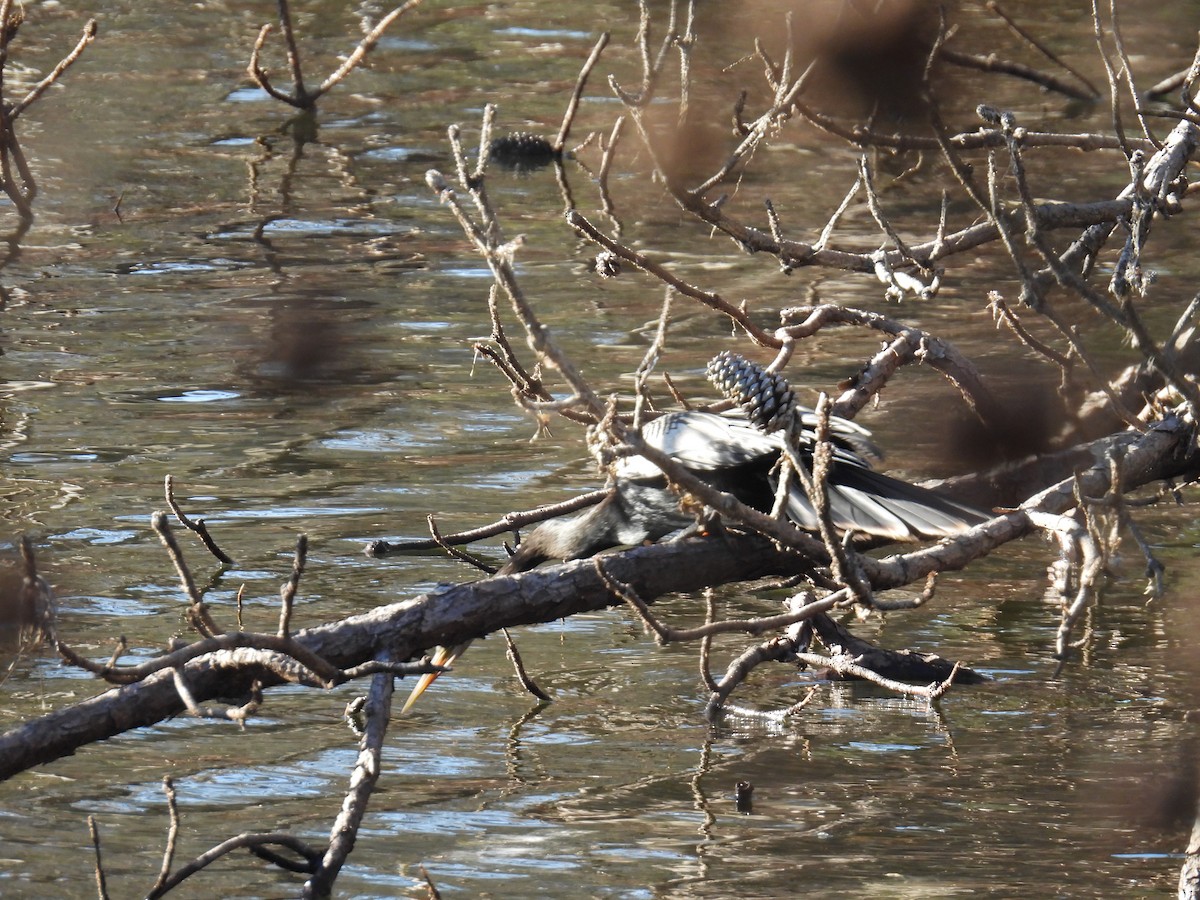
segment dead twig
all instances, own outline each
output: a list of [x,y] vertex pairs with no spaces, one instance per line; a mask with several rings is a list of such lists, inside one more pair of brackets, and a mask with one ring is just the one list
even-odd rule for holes
[[587,59],[581,69],[570,97],[558,132],[551,145],[556,155],[561,157],[574,119],[577,112],[580,100],[588,79],[610,39],[609,32],[603,32],[598,39]]
[[952,344],[922,330],[874,312],[830,304],[814,307],[798,307],[782,309],[779,314],[783,326],[777,333],[796,341],[808,337],[829,326],[851,324],[876,330],[894,338],[853,380],[831,408],[831,415],[852,419],[905,363],[918,362],[931,367],[949,379],[972,410],[983,420],[995,419],[1002,407],[973,363]]
[[94,816],[88,815],[87,822],[90,836],[95,855],[94,872],[98,897],[102,900],[108,900],[109,896],[107,890],[106,879],[102,859],[99,829]]
[[465,562],[477,569],[487,574],[494,574],[498,568],[485,562],[481,559],[456,548],[442,540],[434,515],[427,515],[427,521],[433,541],[450,556]]
[[524,689],[542,702],[550,702],[553,698],[539,687],[528,673],[524,666],[520,653],[507,628],[501,630],[504,636],[506,644],[506,655],[512,665],[517,676]]
[[[528,345],[540,362],[544,361],[558,370],[573,392],[563,405],[576,408],[596,421],[603,417],[604,405],[570,359],[561,351],[535,313],[516,277],[512,263],[521,240],[510,243],[503,240],[498,220],[485,190],[483,173],[487,153],[481,154],[479,165],[474,175],[468,174],[467,160],[461,146],[459,129],[455,126],[448,131],[454,153],[460,186],[467,191],[479,216],[478,221],[472,220],[442,174],[433,169],[426,173],[426,182],[442,202],[451,210],[464,232],[487,263],[496,282],[508,298],[514,313],[525,329]],[[496,108],[490,104],[485,107],[481,134],[488,133]]]
[[730,663],[724,675],[718,682],[717,690],[712,693],[706,706],[705,715],[709,721],[714,721],[728,697],[737,686],[743,683],[753,669],[762,663],[770,661],[787,662],[797,658],[797,648],[794,640],[788,637],[777,637],[749,648]]
[[258,710],[262,703],[261,682],[256,681],[252,682],[246,702],[238,706],[200,706],[192,694],[182,669],[174,668],[171,671],[173,682],[180,700],[189,714],[197,718],[225,720],[233,721],[244,731],[246,720]]
[[288,0],[279,0],[280,27],[285,41],[293,90],[290,94],[274,86],[268,73],[261,63],[261,53],[273,28],[269,23],[262,26],[253,46],[247,72],[253,81],[270,96],[298,109],[309,112],[315,110],[317,101],[358,66],[375,46],[390,25],[422,1],[411,0],[394,9],[371,27],[339,67],[329,74],[317,89],[311,91],[305,86],[299,52],[292,24]]
[[998,58],[994,54],[982,55],[965,53],[942,47],[937,58],[954,65],[979,71],[1005,74],[1037,84],[1048,90],[1054,91],[1077,100],[1090,101],[1098,100],[1099,95],[1091,85],[1081,88],[1051,74],[1017,62]]
[[[290,637],[246,632],[228,632],[196,641],[137,665],[123,666],[96,663],[79,654],[61,640],[56,642],[56,648],[66,661],[115,685],[132,684],[144,680],[155,673],[167,669],[177,669],[190,661],[209,654],[237,651],[227,662],[248,666],[262,667],[286,682],[328,688],[379,670],[379,663],[368,663],[345,670],[337,668]],[[389,663],[387,670],[397,675],[413,675],[442,670],[422,663]]]
[[[390,673],[381,673],[373,677],[364,708],[365,727],[359,743],[359,753],[341,810],[332,827],[327,848],[304,885],[302,896],[306,898],[326,898],[330,896],[334,882],[353,849],[372,794],[380,776],[383,746],[391,714],[392,699],[394,692],[394,676]],[[377,662],[388,663],[387,657],[381,657]]]
[[215,542],[208,530],[203,519],[199,519],[194,521],[188,518],[175,499],[173,487],[173,477],[168,473],[164,480],[164,490],[167,504],[181,525],[197,534],[206,548],[224,565],[234,565],[234,560],[225,553]]
[[169,819],[168,830],[164,847],[163,859],[158,876],[149,893],[159,890],[169,878],[178,839],[180,821],[174,782],[170,774],[163,777],[163,788],[167,803]]
[[[711,673],[710,658],[712,635],[706,634],[701,637],[700,642],[699,664],[701,681],[711,694],[719,688]],[[716,611],[715,606],[715,592],[710,588],[704,591],[706,607],[705,616],[705,626],[712,624],[715,618]]]
[[817,422],[813,437],[811,472],[806,475],[801,457],[800,439],[803,428],[797,416],[793,415],[788,427],[784,454],[792,469],[800,478],[817,518],[819,533],[830,559],[830,569],[833,580],[848,589],[857,603],[869,608],[875,603],[869,582],[865,579],[854,558],[853,533],[848,531],[840,540],[834,524],[828,496],[827,481],[833,461],[833,449],[829,439],[830,402],[828,396],[822,392],[817,407]]
[[1080,72],[1058,56],[1044,44],[1020,25],[994,0],[989,0],[985,5],[988,10],[1000,17],[1013,32],[1028,44],[1052,62],[1069,73],[1083,84],[1090,93],[1090,98],[1083,99],[1095,99],[1100,96],[1100,92],[1089,79]]
[[[14,104],[8,113],[10,121],[15,119],[29,107],[60,79],[67,69],[77,62],[86,48],[94,41],[98,33],[98,27],[96,19],[89,19],[85,24],[83,33],[76,45],[49,73],[30,89],[22,99]],[[7,46],[4,53],[7,55]]]
[[238,849],[247,849],[254,852],[278,846],[290,850],[305,860],[305,871],[314,871],[321,858],[321,852],[296,836],[285,832],[269,832],[265,833],[243,833],[223,841],[197,857],[171,875],[155,890],[147,894],[147,900],[157,900],[191,877],[224,856]]
[[292,571],[288,581],[283,584],[280,590],[281,602],[278,636],[287,639],[290,634],[290,623],[296,594],[306,561],[308,542],[306,535],[302,534],[298,536],[294,555]]
[[[78,60],[88,45],[94,41],[97,33],[96,19],[89,19],[77,44],[64,58],[19,101],[9,104],[0,94],[0,187],[12,202],[22,221],[32,219],[32,204],[38,192],[38,187],[15,131],[15,123],[18,117],[44,94],[48,88],[59,81],[66,70]],[[10,58],[10,45],[24,18],[23,8],[13,13],[10,0],[5,0],[0,6],[0,73]]]
[[429,900],[441,900],[441,895],[423,864],[419,864],[418,869],[419,873],[426,884]]
[[778,348],[781,344],[775,336],[755,324],[743,307],[735,306],[716,294],[692,286],[644,255],[605,235],[577,211],[573,210],[566,215],[567,223],[579,233],[613,254],[663,282],[681,294],[696,300],[708,307],[727,316],[740,327],[760,346]]
[[188,618],[191,625],[204,637],[212,637],[223,632],[212,619],[202,595],[197,589],[194,579],[170,528],[165,513],[157,512],[151,516],[151,524],[166,549],[179,577],[185,593],[189,600]]
[[844,654],[834,654],[830,655],[802,652],[796,652],[795,658],[812,667],[828,667],[840,676],[863,680],[903,696],[922,698],[931,703],[942,697],[953,683],[960,665],[955,662],[950,676],[943,681],[925,685],[914,685],[888,678],[870,669],[858,664],[857,658]]
[[814,601],[788,613],[773,616],[742,620],[728,620],[712,622],[691,629],[678,629],[661,623],[651,612],[648,606],[631,587],[618,581],[608,572],[602,559],[597,557],[593,562],[596,571],[610,591],[629,605],[639,617],[645,626],[656,635],[657,642],[661,645],[709,638],[717,634],[730,633],[745,633],[753,636],[780,629],[811,618],[817,614],[847,603],[852,598],[848,590],[840,590],[818,601]]
[[496,522],[470,530],[428,539],[417,539],[395,542],[380,540],[371,541],[364,549],[365,555],[377,557],[393,553],[423,551],[471,543],[508,532],[595,505],[609,495],[610,491],[602,489],[577,496],[562,502],[540,506],[530,510],[508,513]]

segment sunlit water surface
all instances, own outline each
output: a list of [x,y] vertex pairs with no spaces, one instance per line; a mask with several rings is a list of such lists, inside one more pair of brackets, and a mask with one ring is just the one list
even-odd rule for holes
[[[483,103],[499,102],[501,128],[554,133],[570,83],[602,24],[615,30],[576,130],[609,129],[615,111],[603,75],[637,81],[630,4],[427,5],[392,30],[366,68],[322,101],[319,138],[299,152],[280,129],[289,113],[247,85],[242,73],[256,29],[274,11],[192,3],[169,13],[131,2],[100,4],[101,37],[66,81],[21,120],[41,187],[36,222],[5,269],[0,411],[6,541],[28,533],[59,599],[59,629],[81,652],[106,659],[120,634],[141,658],[185,631],[176,577],[148,523],[170,472],[186,509],[205,520],[238,563],[222,573],[194,542],[185,548],[220,622],[232,624],[235,595],[244,584],[246,626],[271,630],[298,533],[312,541],[295,624],[325,622],[474,575],[438,555],[366,559],[361,548],[372,537],[422,534],[430,511],[450,530],[596,486],[579,432],[561,423],[542,438],[469,344],[487,333],[488,273],[423,182],[428,167],[452,171],[444,128],[459,121],[473,142]],[[1168,599],[1145,605],[1140,558],[1132,547],[1091,627],[1090,649],[1054,677],[1055,605],[1042,599],[1049,546],[1033,539],[944,582],[930,606],[858,625],[863,637],[965,659],[995,680],[950,694],[937,711],[860,685],[823,685],[810,709],[782,726],[737,719],[706,725],[694,647],[659,648],[619,609],[517,634],[526,662],[555,702],[538,710],[515,683],[498,640],[482,643],[389,734],[380,786],[338,891],[345,897],[425,896],[416,871],[422,862],[445,896],[749,897],[1150,896],[1172,896],[1186,825],[1154,826],[1143,814],[1183,760],[1195,701],[1194,515],[1187,509],[1146,515],[1146,531],[1170,566]],[[361,684],[323,693],[278,689],[247,728],[181,719],[123,736],[0,785],[0,894],[94,897],[87,816],[97,819],[113,896],[144,893],[157,873],[167,824],[161,778],[175,777],[182,820],[179,861],[243,830],[285,829],[320,844],[338,811],[357,744],[341,713]],[[659,311],[661,289],[638,274],[602,283],[586,271],[590,252],[561,223],[564,200],[551,172],[495,173],[489,185],[509,234],[525,234],[519,276],[546,321],[604,391],[628,388]],[[884,309],[879,285],[857,276],[801,271],[790,277],[693,227],[647,179],[631,134],[613,184],[627,238],[661,252],[684,277],[765,310],[823,298]],[[796,125],[756,165],[743,190],[769,194],[792,228],[814,237],[851,182],[855,154]],[[887,310],[955,341],[988,371],[1007,374],[1019,358],[984,311],[986,290],[1017,291],[992,252],[955,271],[938,301]],[[953,392],[928,372],[913,372],[864,415],[900,469],[916,476],[950,472],[938,449]],[[97,693],[102,686],[45,653],[21,658],[2,687],[0,714],[8,725]],[[681,302],[663,365],[691,396],[705,396],[703,361],[730,342],[727,325]],[[181,888],[180,896],[295,896],[300,881],[235,854]],[[296,2],[312,81],[347,49],[357,26],[339,3]],[[92,10],[32,5],[19,61],[47,72]],[[1041,174],[1047,194],[1093,200],[1120,190],[1122,163],[1066,154]],[[875,349],[874,337],[834,331],[802,347],[813,389],[831,389]],[[1163,57],[1153,79],[1187,64],[1194,27],[1155,8],[1155,16],[1130,16],[1133,40]],[[1056,127],[1105,130],[1104,111],[1066,121],[1066,105],[1029,89],[971,77],[964,84]],[[739,702],[778,708],[804,695],[812,676],[780,667],[758,671]],[[938,172],[926,169],[893,199],[922,236],[936,219]],[[731,9],[702,16],[702,42],[721,35],[714,71],[752,51]],[[1080,9],[1012,6],[1063,43],[1080,30]],[[725,591],[726,612],[773,612],[779,593]],[[582,212],[600,218],[590,175],[571,163],[565,177]],[[1167,271],[1156,288],[1168,308],[1195,290],[1194,273]],[[702,619],[697,597],[671,597],[658,608],[677,625]],[[878,242],[860,205],[842,226],[865,247]],[[727,84],[699,94],[723,123],[734,97]],[[753,813],[734,808],[734,784],[755,785]],[[1069,43],[1059,49],[1096,76],[1095,55]],[[724,638],[714,651],[721,666],[745,641]],[[1185,247],[1193,222],[1155,237]],[[758,83],[757,63],[741,63],[744,84]]]

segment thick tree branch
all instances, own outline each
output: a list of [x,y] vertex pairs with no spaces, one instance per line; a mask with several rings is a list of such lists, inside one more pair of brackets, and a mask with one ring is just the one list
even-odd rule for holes
[[[540,623],[621,603],[589,559],[447,588],[294,634],[293,639],[313,654],[342,669],[366,668],[382,654],[409,660],[435,644],[450,646],[489,634],[501,628]],[[211,652],[149,677],[23,724],[0,736],[0,779],[72,753],[89,744],[181,714],[185,708],[175,685],[173,672],[180,671],[197,700],[246,694],[257,679],[266,688],[282,683],[278,674],[262,664],[258,651],[242,648]],[[668,592],[692,591],[719,584],[812,570],[814,558],[782,549],[756,535],[727,532],[721,536],[659,544],[606,556],[604,571],[648,602]],[[876,591],[923,580],[932,571],[956,570],[1034,527],[1026,514],[1022,510],[987,522],[959,539],[879,560],[863,557],[863,570]],[[1126,491],[1151,482],[1200,471],[1191,427],[1172,418],[1142,434],[1117,434],[1106,443],[1123,451],[1122,489]],[[1026,506],[1053,513],[1073,507],[1075,478],[1066,478],[1030,500]],[[1080,475],[1078,481],[1086,495],[1101,496],[1108,490],[1110,468],[1105,460]]]

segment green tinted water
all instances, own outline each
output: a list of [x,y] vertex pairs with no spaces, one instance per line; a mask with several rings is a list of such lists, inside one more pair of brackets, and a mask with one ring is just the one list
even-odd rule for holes
[[[423,182],[426,168],[451,169],[444,128],[461,121],[472,141],[483,102],[499,102],[501,127],[553,133],[577,69],[602,23],[616,33],[598,72],[634,82],[633,14],[627,4],[424,6],[384,39],[371,63],[321,103],[319,140],[298,150],[280,130],[288,112],[248,87],[242,74],[255,31],[272,11],[203,3],[167,12],[140,3],[100,5],[101,37],[64,83],[21,120],[42,189],[35,224],[6,268],[0,419],[6,540],[28,533],[59,599],[59,628],[80,651],[105,658],[120,633],[144,656],[184,629],[175,577],[148,524],[169,472],[187,509],[207,522],[238,564],[214,580],[208,595],[224,623],[245,584],[247,627],[272,629],[297,533],[312,542],[295,625],[323,622],[474,575],[440,556],[365,559],[366,539],[424,533],[426,513],[441,512],[443,529],[471,526],[596,485],[578,432],[562,424],[539,441],[496,375],[471,357],[470,341],[486,335],[487,272]],[[659,648],[620,610],[530,629],[518,637],[527,663],[556,701],[537,713],[514,682],[497,641],[482,643],[390,734],[379,791],[338,890],[350,896],[423,896],[415,866],[423,862],[446,896],[864,896],[1172,894],[1185,830],[1145,825],[1143,776],[1165,777],[1178,763],[1195,703],[1190,582],[1195,525],[1187,509],[1148,523],[1173,567],[1170,599],[1144,607],[1136,555],[1094,620],[1092,650],[1055,680],[1050,655],[1058,613],[1041,598],[1048,548],[1033,539],[944,584],[929,608],[861,626],[864,636],[963,657],[997,679],[950,695],[939,712],[859,686],[823,687],[814,706],[788,726],[705,722],[693,647]],[[167,820],[160,779],[175,777],[183,820],[179,860],[244,830],[287,829],[319,844],[339,809],[356,746],[341,713],[360,685],[324,693],[277,690],[248,729],[181,719],[109,742],[0,785],[0,890],[7,896],[94,896],[86,816],[98,819],[113,896],[144,893],[157,871]],[[562,195],[549,171],[523,177],[497,171],[489,184],[508,232],[527,236],[518,274],[541,314],[604,390],[627,389],[661,302],[660,288],[636,274],[600,284],[585,268],[591,253],[561,223]],[[824,298],[883,308],[878,286],[856,276],[804,271],[789,277],[692,227],[644,172],[632,140],[613,180],[626,237],[659,250],[683,276],[764,309]],[[849,185],[855,155],[799,126],[760,160],[744,191],[763,191],[813,237]],[[913,374],[864,415],[902,471],[937,476],[952,466],[937,454],[953,392],[926,372]],[[1014,358],[983,311],[985,292],[1008,274],[992,257],[956,277],[936,303],[888,310],[953,339],[992,372],[1011,372]],[[19,661],[2,689],[0,715],[9,724],[101,691],[97,682],[42,654]],[[727,341],[727,326],[682,303],[663,365],[691,395],[702,396],[702,363]],[[220,862],[181,891],[184,896],[296,896],[300,882],[239,855]],[[45,72],[75,39],[86,11],[45,4],[31,8],[18,60]],[[356,25],[340,3],[298,3],[297,20],[313,75],[347,48]],[[875,349],[874,337],[832,331],[803,346],[813,388],[830,388]],[[779,706],[802,695],[807,678],[783,667],[758,672],[741,701]],[[704,10],[701,36],[723,35],[718,69],[750,51],[735,39],[740,7]],[[1189,31],[1147,17],[1138,38],[1190,60]],[[615,108],[597,76],[576,131],[609,129]],[[912,204],[914,229],[932,222],[929,171],[896,204]],[[1092,157],[1070,156],[1069,195],[1093,199]],[[599,203],[587,172],[571,164],[566,175],[579,208],[593,216]],[[731,591],[731,611],[774,611],[773,597]],[[695,597],[661,605],[677,625],[703,618]],[[754,814],[737,813],[732,788],[741,779],[756,785]],[[1187,273],[1166,273],[1161,297],[1191,294]],[[842,226],[874,243],[868,215],[856,208]],[[190,543],[187,552],[204,583],[217,569]],[[1099,160],[1107,194],[1119,189],[1120,166]],[[699,103],[719,98],[724,122],[727,85],[698,88]],[[721,664],[742,640],[718,641]],[[1103,113],[1072,125],[1104,130]],[[1057,101],[1047,97],[1043,112],[1059,125]],[[732,70],[754,84],[755,64]],[[1161,239],[1186,241],[1188,224]]]

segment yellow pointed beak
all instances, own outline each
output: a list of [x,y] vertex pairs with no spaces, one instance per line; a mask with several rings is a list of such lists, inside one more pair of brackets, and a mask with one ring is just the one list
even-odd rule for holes
[[[442,673],[437,672],[425,674],[420,677],[406,701],[401,711],[401,715],[406,714],[419,698]],[[455,647],[456,648],[438,647],[431,660],[432,664],[449,667],[453,663],[465,648]]]

